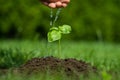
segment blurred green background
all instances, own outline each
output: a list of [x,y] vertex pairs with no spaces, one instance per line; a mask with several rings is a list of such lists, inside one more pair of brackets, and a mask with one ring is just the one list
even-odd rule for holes
[[[56,25],[60,25],[67,24],[72,26],[72,33],[69,35],[64,36],[66,40],[67,39],[74,40],[79,40],[98,41],[116,42],[120,42],[120,0],[71,0],[71,1],[68,7],[63,9],[59,16],[59,18],[56,24]],[[0,0],[0,39],[10,38],[15,39],[42,39],[46,38],[47,33],[50,27],[49,22],[50,24],[50,8],[47,7],[41,4],[42,3],[38,0]],[[55,8],[54,13],[56,10]]]

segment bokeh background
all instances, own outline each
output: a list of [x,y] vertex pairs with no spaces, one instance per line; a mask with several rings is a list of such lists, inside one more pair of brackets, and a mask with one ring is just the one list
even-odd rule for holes
[[[69,35],[63,36],[66,38],[64,39],[75,40],[95,41],[120,42],[120,0],[71,0],[71,1],[68,7],[63,9],[62,10],[56,23],[56,25],[60,25],[67,24],[72,26],[72,33]],[[47,7],[41,4],[42,3],[38,0],[0,0],[0,39],[36,39],[40,40],[41,39],[45,39],[48,31],[50,27],[49,22],[50,24],[50,8]],[[56,12],[56,8],[52,11]]]

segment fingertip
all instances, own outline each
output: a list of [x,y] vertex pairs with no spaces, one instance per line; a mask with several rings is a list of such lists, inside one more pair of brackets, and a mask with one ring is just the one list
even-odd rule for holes
[[47,5],[51,8],[56,8],[56,4],[55,3],[51,3]]
[[69,3],[71,1],[69,0],[62,0],[62,3]]
[[62,7],[62,3],[59,1],[57,2],[56,3],[57,8],[58,7]]
[[67,4],[65,3],[62,4],[63,7],[67,7]]

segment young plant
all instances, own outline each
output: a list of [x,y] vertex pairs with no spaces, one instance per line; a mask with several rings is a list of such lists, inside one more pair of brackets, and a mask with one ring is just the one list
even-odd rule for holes
[[60,56],[61,50],[61,46],[60,41],[62,37],[62,34],[69,34],[70,33],[72,29],[71,30],[71,26],[67,25],[61,25],[63,26],[54,27],[50,28],[50,29],[47,35],[48,39],[48,42],[53,42],[58,40],[58,52]]

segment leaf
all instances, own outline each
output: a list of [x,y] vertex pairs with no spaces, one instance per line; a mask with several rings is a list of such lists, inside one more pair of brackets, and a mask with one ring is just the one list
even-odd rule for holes
[[48,35],[48,42],[51,42],[61,39],[61,31],[54,29],[49,31],[47,37]]
[[58,28],[56,27],[52,27],[51,26],[50,31],[54,30],[58,30]]
[[67,25],[62,25],[64,26],[59,26],[59,30],[64,34],[69,34],[70,33],[72,29],[71,30],[71,26]]

